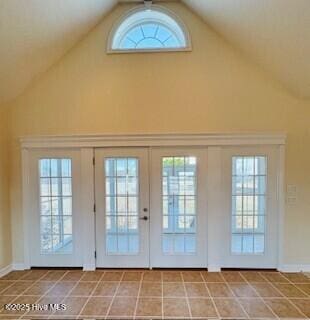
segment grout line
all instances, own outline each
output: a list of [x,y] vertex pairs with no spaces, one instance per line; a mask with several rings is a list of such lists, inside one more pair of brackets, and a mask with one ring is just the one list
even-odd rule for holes
[[[81,309],[79,314],[78,315],[78,319],[81,316],[86,306],[89,301],[93,296],[93,294],[99,285],[101,280],[103,277],[105,273],[106,272],[102,272],[102,273],[101,277],[97,281],[97,283],[89,295],[87,300],[86,301],[84,305]],[[81,280],[83,277],[82,275]],[[95,270],[94,272],[96,272]]]
[[161,284],[162,296],[161,294],[162,305],[161,310],[162,308],[161,312],[162,310],[162,318],[164,318],[164,281],[163,279],[164,275],[162,271],[161,274]]
[[[309,294],[298,287],[297,287],[296,283],[292,282],[289,278],[285,277],[282,273],[282,276],[286,278],[289,282],[291,284],[299,291],[300,291],[306,295],[307,296],[302,298],[308,298],[310,296]],[[310,281],[309,283],[305,283],[308,284],[310,285]],[[297,284],[299,284],[298,282]],[[301,284],[303,284],[302,282]]]
[[[192,316],[190,305],[188,296],[185,283],[184,281],[183,272],[180,272],[182,280],[183,286],[185,292],[185,296],[189,312],[190,318],[190,319],[194,318]],[[202,275],[199,272],[200,276]]]
[[264,300],[254,286],[252,286],[250,282],[246,279],[246,276],[245,278],[241,272],[240,274],[243,279],[244,277],[245,282],[251,287],[258,296],[258,300],[259,298],[262,302],[269,310],[274,315],[276,319],[280,319],[279,318],[277,315],[272,309]]
[[[256,299],[261,301],[272,313],[276,319],[280,319],[266,302],[271,299],[275,300],[278,299],[286,300],[289,304],[297,309],[301,315],[306,316],[301,310],[292,300],[304,299],[309,300],[309,297],[307,293],[297,287],[295,283],[280,273],[274,273],[280,275],[288,282],[272,282],[261,272],[257,271],[258,273],[267,282],[249,282],[245,276],[240,272],[235,271],[245,282],[228,282],[220,272],[220,275],[224,282],[211,282],[209,283],[225,284],[234,295],[231,297],[213,297],[207,285],[208,284],[202,276],[202,271],[197,272],[204,280],[200,282],[188,282],[191,283],[203,283],[209,295],[218,317],[212,317],[212,319],[220,319],[219,311],[215,303],[214,299],[230,299],[235,300],[247,316],[247,318],[250,318],[248,314],[241,304],[242,299]],[[105,316],[97,316],[97,317],[89,315],[84,317],[87,318],[114,319],[143,319],[150,319],[153,317],[143,317],[137,316],[137,308],[143,282],[143,272],[139,282],[139,288],[133,317],[123,316],[114,316],[108,317],[109,313],[122,281],[123,281],[125,275],[125,271],[121,271],[122,274],[108,308]],[[236,283],[237,284],[247,284],[257,293],[258,297],[238,297],[232,289],[231,285]],[[281,297],[262,297],[253,285],[253,283],[269,284],[275,291],[279,293]],[[293,285],[297,290],[306,294],[306,297],[287,297],[275,286],[278,284],[288,285]],[[103,271],[99,279],[89,295],[85,296],[73,296],[87,298],[78,315],[74,316],[70,315],[64,317],[69,318],[80,318],[82,313],[90,299],[97,296],[94,295],[95,291],[99,285],[101,283],[106,272]],[[34,296],[30,293],[26,295],[22,294],[33,287],[39,282],[55,282],[52,280],[41,280],[55,270],[49,270],[36,280],[27,288],[18,295],[12,297],[14,301],[21,296]],[[191,320],[193,317],[190,307],[190,299],[201,298],[207,298],[204,296],[190,297],[187,292],[186,287],[186,282],[184,280],[184,271],[179,271],[181,277],[190,316]],[[59,283],[72,282],[76,282],[73,280],[62,280],[71,270],[65,272],[44,294],[39,296],[35,303],[47,296],[50,291]],[[163,271],[160,272],[162,294],[161,298],[162,304],[162,318],[164,318],[164,295],[163,291],[164,287],[163,275]],[[22,280],[36,270],[31,270],[17,280],[11,280],[13,282],[7,289],[16,283],[24,281],[30,282],[33,280]],[[74,286],[73,286],[63,298],[60,303],[64,301],[83,280],[83,274]],[[29,311],[28,311],[20,315],[16,314],[17,319],[21,319],[29,315]],[[55,310],[53,313],[44,315],[49,319],[54,317],[58,319]],[[158,298],[158,296],[148,296],[147,298]],[[166,282],[169,283],[180,283],[180,281],[175,281],[173,282]],[[184,319],[184,317],[173,317],[177,319]],[[233,317],[228,317],[224,319],[233,319]],[[36,319],[37,315],[33,315],[33,318]],[[267,319],[257,317],[255,319]],[[180,298],[179,296],[177,297],[168,297],[171,298]],[[94,281],[86,281],[90,283]],[[195,319],[199,319],[199,317],[195,317]],[[127,296],[132,298],[132,296]]]
[[143,277],[144,273],[142,273],[140,280],[138,292],[137,297],[136,303],[134,311],[134,313],[133,317],[136,318],[136,314],[138,306],[139,298],[142,285]]
[[[208,287],[206,282],[204,281],[204,283],[204,284],[209,295],[213,306],[216,312],[218,320],[219,319],[221,318],[220,315],[220,314],[214,300],[213,296],[212,296],[210,291]],[[205,281],[204,277],[202,275],[201,273],[201,275],[202,276],[203,278]]]
[[[82,275],[80,278],[74,286],[68,291],[67,295],[63,296],[63,298],[60,303],[62,303],[66,300],[65,299],[69,297],[71,293],[78,285],[81,281],[82,277]],[[56,314],[57,311],[55,310],[48,318],[48,319],[52,319],[53,316],[57,317]],[[61,279],[66,275],[70,273],[71,270],[68,270],[68,271]],[[65,317],[69,316],[69,317],[73,316],[72,317],[75,315],[64,315]],[[68,280],[68,282],[74,282],[74,280]]]
[[[301,315],[305,316],[306,320],[307,319],[309,318],[298,308],[300,307],[298,307],[290,301],[288,297],[287,297],[281,292],[280,291],[274,284],[273,282],[270,282],[270,285],[275,289],[280,292],[283,296],[283,298],[281,298],[287,300],[288,303],[294,307],[299,311]],[[263,277],[268,280],[266,277],[264,277],[263,273],[262,275]],[[287,279],[289,281],[286,277],[283,278]],[[280,274],[279,272],[278,274]],[[288,284],[287,282],[286,284]]]
[[[34,281],[32,285],[29,287],[28,287],[18,295],[15,296],[15,300],[14,298],[11,302],[12,303],[16,300],[22,296],[23,296],[23,293],[27,291],[27,290],[31,288],[41,279],[50,271],[48,271],[36,280],[34,280]],[[24,281],[29,282],[33,281],[33,280],[21,280],[25,277],[31,274],[34,270],[30,270],[29,274],[27,271],[20,279],[15,280],[13,284],[7,288],[7,289],[20,281]],[[28,311],[18,316],[18,314],[15,315],[19,317],[17,318],[20,319],[25,315],[29,312]],[[40,297],[39,298],[33,303],[37,303],[39,301]],[[6,315],[5,313],[4,315]],[[7,315],[9,315],[8,313]]]
[[[54,288],[62,279],[69,271],[65,271],[63,275],[57,280],[56,280],[54,285],[49,288],[44,294],[40,296],[39,300],[37,302],[41,299],[47,296],[45,295]],[[50,270],[42,277],[44,277],[48,274],[54,271],[55,270]],[[29,311],[23,315],[23,317],[28,315],[29,313]],[[46,315],[47,317],[48,319],[50,315]],[[42,279],[41,277],[40,279]]]
[[[239,298],[235,293],[230,286],[230,282],[229,282],[223,277],[226,280],[226,284],[229,289],[233,295],[234,299],[236,300],[238,304],[245,314],[248,320],[249,318],[250,320],[250,317],[248,313],[247,313],[245,309],[242,305],[239,300]],[[240,276],[240,272],[236,272],[239,276]],[[242,283],[244,283],[243,281]]]
[[[295,283],[293,283],[290,279],[286,277],[282,274],[281,275],[290,282],[288,283],[291,284],[296,288],[294,289],[296,289],[301,292],[307,295],[305,296],[307,297],[300,297],[298,298],[305,299],[309,298],[309,295],[305,292],[297,287]],[[306,316],[306,318],[308,318],[306,314],[304,314],[300,308],[289,299],[297,299],[293,297],[285,297],[302,315]]]
[[123,278],[124,278],[125,273],[123,270],[121,278],[120,277],[119,282],[115,291],[114,295],[113,295],[109,306],[107,310],[106,317],[105,315],[104,319],[108,319],[108,316],[112,306],[114,300],[117,294],[117,292],[119,288]]

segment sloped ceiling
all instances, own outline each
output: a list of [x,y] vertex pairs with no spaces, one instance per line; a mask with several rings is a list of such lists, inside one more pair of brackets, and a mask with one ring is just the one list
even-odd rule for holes
[[235,46],[239,47],[250,57],[270,72],[290,90],[298,96],[310,99],[310,0],[184,0],[182,1],[198,14],[202,15],[206,22]]
[[[310,98],[310,0],[182,0],[185,4],[198,14],[202,16],[208,24],[235,46],[241,48],[254,61],[260,64],[298,97]],[[74,45],[100,21],[118,1],[114,0],[0,0],[0,105],[15,98],[25,90],[32,80],[44,72],[54,64]],[[127,0],[119,2],[134,2]]]
[[10,100],[22,93],[32,80],[50,67],[59,59],[86,33],[99,22],[102,18],[118,0],[0,0],[0,104]]

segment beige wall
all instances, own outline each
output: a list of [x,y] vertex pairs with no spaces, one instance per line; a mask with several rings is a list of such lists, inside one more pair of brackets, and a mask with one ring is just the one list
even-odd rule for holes
[[12,260],[11,239],[10,208],[9,210],[9,133],[8,120],[9,122],[8,113],[6,110],[0,109],[0,270],[5,267],[11,264]]
[[241,54],[233,49],[216,34],[200,19],[180,4],[170,3],[168,6],[181,16],[189,28],[192,37],[193,51],[188,53],[135,54],[106,55],[105,51],[107,35],[114,21],[128,6],[119,6],[92,32],[11,106],[12,143],[11,148],[12,163],[11,172],[11,185],[14,261],[19,263],[23,261],[22,244],[21,172],[20,152],[18,138],[24,135],[70,134],[111,133],[170,133],[243,132],[284,132],[288,134],[286,179],[289,184],[296,184],[298,188],[298,203],[287,208],[285,220],[285,263],[310,264],[309,244],[310,240],[310,196],[310,161],[309,102],[295,99],[260,69],[246,60]]

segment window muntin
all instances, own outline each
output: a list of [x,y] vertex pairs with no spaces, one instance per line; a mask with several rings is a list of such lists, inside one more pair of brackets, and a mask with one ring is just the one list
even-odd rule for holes
[[172,50],[181,51],[190,49],[190,42],[189,35],[183,23],[172,13],[166,9],[158,6],[153,6],[150,8],[140,7],[129,12],[113,29],[110,35],[108,52],[115,52],[154,51],[170,51]]
[[139,254],[139,160],[136,158],[105,158],[105,186],[106,214],[106,250],[107,254]]
[[40,187],[40,245],[42,254],[72,254],[72,178],[71,159],[67,159],[39,159]]
[[265,250],[266,197],[267,171],[267,157],[263,156],[234,156],[232,159],[232,212],[231,241],[231,251],[235,254],[263,254]]
[[192,254],[196,253],[196,226],[197,222],[196,201],[197,196],[196,175],[196,157],[163,157],[162,160],[162,250],[164,254],[172,255],[185,254]]

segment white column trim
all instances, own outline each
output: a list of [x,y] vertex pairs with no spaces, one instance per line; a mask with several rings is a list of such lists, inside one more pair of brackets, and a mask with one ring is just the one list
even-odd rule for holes
[[278,187],[277,185],[278,191],[278,229],[278,269],[280,270],[284,263],[284,231],[285,211],[286,199],[285,194],[286,196],[285,179],[285,145],[280,145],[278,153]]
[[95,218],[94,205],[95,201],[94,194],[94,170],[93,161],[94,153],[92,148],[82,148],[81,151],[81,207],[83,223],[83,232],[82,236],[83,246],[83,271],[91,271],[96,269],[96,263],[94,253],[96,249],[95,244]]
[[[30,192],[30,184],[29,177],[30,171],[29,156],[29,152],[27,149],[23,149],[22,152],[22,194],[23,200],[22,198],[23,210],[23,228],[24,238],[23,236],[24,244],[23,242],[24,252],[23,269],[30,269],[30,261],[29,232],[28,217],[28,213],[31,207],[30,204],[31,199]],[[16,263],[15,265],[20,265]]]
[[219,217],[222,213],[222,202],[221,198],[222,194],[222,184],[221,186],[222,178],[222,168],[221,164],[222,160],[221,151],[222,147],[212,146],[208,147],[207,164],[207,173],[208,171],[207,180],[207,224],[208,232],[207,230],[208,240],[207,239],[208,247],[208,272],[219,272],[221,269],[221,252],[222,254],[221,245],[221,234],[219,231],[221,227],[218,223],[220,221]]

